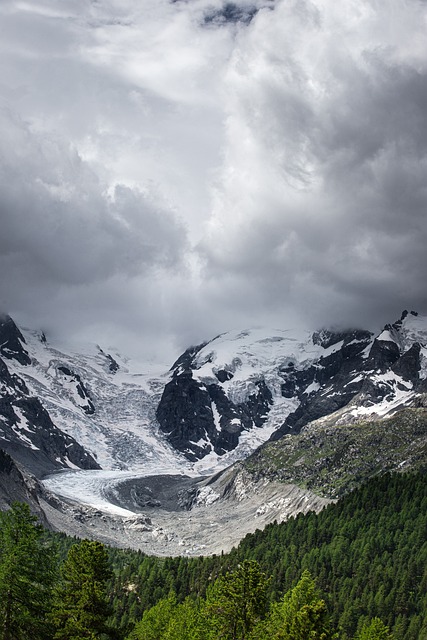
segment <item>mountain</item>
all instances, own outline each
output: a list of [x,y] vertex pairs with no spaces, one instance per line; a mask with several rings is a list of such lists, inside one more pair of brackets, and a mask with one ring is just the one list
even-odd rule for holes
[[155,411],[164,383],[161,378],[165,366],[157,367],[158,371],[148,365],[137,365],[133,371],[129,362],[118,354],[107,353],[99,345],[80,345],[78,349],[67,344],[51,344],[43,332],[19,329],[10,317],[3,317],[0,322],[0,446],[38,477],[62,469],[125,469],[149,461],[153,458],[173,458],[175,452],[157,436],[155,424]]
[[416,395],[427,389],[427,319],[405,311],[399,321],[385,327],[377,336],[365,330],[307,332],[299,336],[295,332],[279,330],[269,334],[262,330],[226,333],[205,344],[189,349],[176,361],[171,370],[172,377],[165,387],[156,414],[161,429],[171,444],[190,460],[221,456],[247,442],[246,454],[254,449],[253,442],[260,443],[268,437],[276,441],[286,434],[298,434],[306,424],[346,408],[340,421],[353,422],[370,415],[383,417],[410,403]]
[[100,467],[83,447],[73,438],[57,428],[38,397],[32,394],[21,376],[9,371],[6,360],[13,362],[23,367],[27,367],[32,363],[25,345],[25,338],[10,318],[0,319],[0,353],[4,357],[0,359],[0,446],[25,468],[38,475],[60,468],[78,467],[84,469],[95,469]]
[[[72,346],[52,340],[42,332],[18,328],[10,317],[0,318],[0,449],[8,454],[22,481],[55,527],[80,536],[94,536],[109,542],[138,546],[157,554],[219,552],[237,543],[245,534],[276,519],[280,521],[302,510],[317,510],[359,485],[367,478],[391,470],[417,469],[427,464],[425,441],[427,429],[427,318],[407,312],[376,335],[364,329],[309,332],[259,329],[227,332],[205,343],[188,348],[171,367],[133,362],[113,349],[92,345]],[[0,470],[0,495],[6,503],[14,498],[11,474]],[[63,470],[73,471],[46,478],[47,474]]]

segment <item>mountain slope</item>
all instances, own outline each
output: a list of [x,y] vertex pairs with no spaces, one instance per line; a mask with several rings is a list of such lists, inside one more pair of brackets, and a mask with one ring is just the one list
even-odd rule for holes
[[[0,373],[3,384],[0,395],[0,423],[6,430],[3,434],[4,445],[14,458],[20,457],[12,451],[12,441],[27,449],[27,461],[21,456],[20,461],[39,474],[51,472],[54,468],[83,468],[127,469],[161,460],[168,461],[181,457],[158,435],[154,414],[164,383],[161,376],[166,367],[146,365],[144,374],[138,364],[134,370],[125,358],[107,353],[98,345],[80,345],[78,349],[66,344],[52,346],[43,333],[18,329],[13,321],[7,317],[0,321],[0,352],[4,358]],[[51,442],[54,426],[59,427],[67,445],[72,442],[78,442],[91,464],[85,464],[83,457],[61,458],[62,453],[41,461],[38,470],[30,460],[38,455],[30,453],[42,450],[33,432],[40,434],[45,430],[47,441]],[[26,408],[23,417],[16,408],[22,404],[33,405],[37,401],[38,405],[31,414]],[[44,425],[38,424],[35,412]],[[12,434],[19,429],[19,437]]]
[[[38,475],[60,468],[78,468],[95,469],[99,467],[93,458],[70,436],[59,430],[54,424],[38,397],[31,394],[23,379],[16,374],[11,374],[5,361],[0,357],[0,446],[24,467]],[[24,337],[9,319],[0,324],[0,351],[10,362],[14,358],[21,366],[29,366],[30,360],[24,345]]]
[[160,426],[170,443],[190,460],[205,459],[206,465],[220,456],[233,461],[227,453],[236,449],[244,456],[268,438],[275,440],[287,434],[297,434],[308,423],[348,407],[345,420],[351,422],[370,415],[384,416],[410,403],[416,395],[426,389],[427,367],[427,319],[416,314],[404,312],[400,320],[386,327],[376,337],[368,331],[354,330],[337,332],[327,331],[299,335],[291,331],[274,331],[256,330],[226,333],[205,344],[189,349],[176,361],[171,370],[171,379],[165,387],[156,413]]
[[259,449],[242,464],[252,478],[260,482],[262,478],[294,484],[326,497],[333,498],[340,497],[373,476],[389,471],[402,471],[427,468],[427,409],[423,407],[401,409],[390,417],[380,420],[365,420],[347,424],[330,424],[330,420],[323,418],[308,425],[297,435],[288,435]]

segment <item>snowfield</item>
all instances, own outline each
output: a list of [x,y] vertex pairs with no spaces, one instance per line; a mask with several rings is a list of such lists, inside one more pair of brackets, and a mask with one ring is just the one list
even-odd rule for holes
[[[160,501],[158,506],[149,505],[153,525],[142,520],[138,500],[122,498],[133,482],[136,496],[148,489],[144,484],[158,483],[160,493],[167,483],[164,479],[173,476],[180,487],[191,487],[204,478],[220,472],[228,473],[230,465],[246,458],[270,437],[300,405],[301,395],[282,396],[283,370],[304,372],[314,365],[323,369],[322,360],[342,349],[342,339],[327,348],[322,346],[321,333],[315,338],[310,332],[260,328],[244,331],[232,331],[221,335],[209,342],[195,354],[190,373],[200,385],[219,384],[217,374],[227,372],[233,374],[220,385],[230,401],[236,404],[247,401],[259,380],[263,380],[271,393],[272,403],[262,426],[242,431],[237,448],[221,456],[212,451],[198,462],[191,462],[171,446],[159,428],[156,413],[163,391],[173,374],[165,363],[133,362],[115,351],[96,345],[51,345],[36,331],[22,330],[32,364],[24,365],[15,360],[8,360],[8,368],[24,380],[31,394],[38,397],[59,429],[73,437],[96,459],[102,471],[81,471],[69,460],[70,470],[58,472],[42,479],[45,489],[63,500],[60,510],[45,506],[53,523],[76,535],[96,535],[110,542],[135,546],[154,553],[190,553],[217,552],[235,543],[247,532],[276,518],[284,518],[302,508],[321,508],[322,504],[309,492],[271,485],[252,487],[241,500],[224,501],[213,488],[201,485],[190,512],[178,504],[175,515],[166,512]],[[315,379],[304,387],[305,398],[315,397],[318,392],[328,398],[345,393],[346,388],[366,379],[380,392],[377,397],[361,398],[357,396],[337,412],[338,420],[351,422],[369,417],[385,417],[412,401],[417,392],[412,382],[391,370],[358,367],[350,371],[346,384],[336,388],[321,385]],[[421,344],[419,379],[427,379],[427,318],[410,314],[394,325],[389,325],[377,337],[377,343],[393,342],[403,354],[415,343]],[[18,409],[15,434],[31,449],[31,426]],[[216,430],[220,429],[220,411],[212,400],[212,412]],[[367,362],[374,339],[373,334],[361,355],[362,360]],[[196,532],[210,541],[206,548],[198,542]],[[246,522],[236,525],[236,515],[239,509]],[[147,533],[142,544],[136,536],[136,531]],[[228,535],[222,546],[220,524]]]

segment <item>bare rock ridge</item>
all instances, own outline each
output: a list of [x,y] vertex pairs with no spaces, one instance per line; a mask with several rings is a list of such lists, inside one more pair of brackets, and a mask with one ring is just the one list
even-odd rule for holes
[[[40,477],[47,473],[72,466],[84,469],[96,469],[100,467],[90,454],[73,438],[59,429],[52,421],[49,414],[37,397],[31,395],[23,379],[15,373],[11,374],[5,361],[0,357],[0,445],[12,458],[34,474]],[[0,321],[0,338],[2,342],[0,351],[4,357],[13,360],[24,366],[30,366],[31,360],[25,347],[25,340],[10,317]]]
[[173,378],[165,387],[156,415],[162,431],[167,434],[169,441],[175,448],[184,453],[189,460],[196,460],[213,451],[220,456],[238,445],[240,433],[244,430],[262,426],[266,419],[272,400],[272,394],[262,378],[254,381],[254,389],[244,403],[236,404],[231,401],[222,388],[221,381],[225,382],[234,376],[229,372],[219,371],[216,375],[217,381],[204,384],[193,379],[191,366],[185,370],[181,367],[173,369]]
[[[46,335],[18,328],[9,316],[0,317],[0,507],[20,498],[40,506],[53,526],[77,535],[91,535],[108,542],[136,546],[153,553],[216,553],[233,545],[248,531],[307,509],[318,509],[371,476],[389,470],[418,468],[426,465],[427,318],[405,311],[397,322],[387,325],[377,335],[365,330],[303,332],[258,329],[228,332],[200,345],[187,349],[168,371],[153,368],[146,372],[113,350],[55,347]],[[61,470],[89,470],[79,477],[88,499],[84,501],[75,487],[75,475],[60,474],[52,478],[54,496],[39,486],[36,479]],[[90,474],[103,467],[105,475]]]
[[0,316],[0,355],[4,358],[11,360],[14,359],[23,365],[29,365],[31,362],[28,352],[25,347],[25,339],[13,320],[8,316]]
[[170,443],[190,460],[200,459],[214,452],[220,456],[237,447],[242,435],[269,425],[274,413],[276,422],[270,437],[275,441],[287,434],[298,434],[308,423],[342,409],[354,401],[367,412],[375,413],[375,407],[383,413],[409,401],[413,395],[426,389],[426,319],[405,311],[397,322],[384,328],[377,337],[364,329],[335,332],[325,330],[296,338],[283,330],[271,336],[261,335],[254,331],[224,334],[207,343],[189,349],[176,361],[171,370],[171,379],[165,387],[156,414],[161,429]]

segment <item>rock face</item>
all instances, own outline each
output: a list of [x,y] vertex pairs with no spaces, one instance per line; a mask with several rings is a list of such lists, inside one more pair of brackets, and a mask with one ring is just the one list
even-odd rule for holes
[[0,449],[0,510],[6,510],[14,501],[25,502],[30,505],[31,511],[38,516],[41,522],[46,526],[49,526],[41,508],[39,502],[39,498],[41,489],[36,479],[31,477],[20,470],[13,460],[4,450]]
[[17,360],[20,364],[25,365],[30,364],[31,360],[25,347],[25,339],[13,321],[9,316],[0,316],[0,355],[4,358]]
[[384,416],[411,402],[415,395],[424,391],[427,383],[427,319],[405,311],[397,322],[387,326],[377,336],[366,330],[324,331],[298,336],[292,332],[277,331],[273,334],[262,331],[230,332],[184,352],[171,368],[171,380],[165,387],[156,415],[162,430],[171,444],[192,461],[214,453],[221,456],[237,447],[243,435],[247,440],[258,430],[262,431],[265,439],[277,440],[287,434],[297,434],[309,423],[349,406],[346,421],[353,422],[365,415]]
[[79,404],[87,415],[91,415],[95,413],[95,408],[89,393],[81,379],[80,375],[74,372],[68,367],[64,365],[57,366],[57,374],[63,378],[65,384],[74,388],[74,391],[80,400]]
[[[100,467],[91,455],[73,438],[57,428],[38,398],[31,395],[23,379],[15,373],[11,374],[5,361],[0,357],[0,445],[14,460],[39,477],[49,472],[64,468],[96,469]],[[28,353],[21,347],[25,340],[10,318],[3,322],[3,338],[7,337],[1,352],[11,360],[15,359],[22,365],[26,366],[31,362]]]
[[223,466],[245,457],[266,441],[297,434],[312,421],[340,412],[348,424],[369,416],[381,418],[410,403],[427,388],[427,319],[406,311],[398,321],[385,327],[377,336],[365,330],[302,332],[263,329],[229,332],[185,351],[174,364],[169,373],[155,379],[127,372],[127,361],[97,348],[94,352],[62,352],[51,346],[46,336],[18,329],[11,318],[3,317],[0,322],[0,444],[15,459],[38,475],[60,468],[97,468],[99,462],[104,468],[122,467],[147,461],[185,457],[192,462],[204,461],[198,468],[202,474],[215,466],[220,456]]
[[[276,440],[286,433],[298,433],[304,425],[323,416],[329,415],[346,406],[357,397],[360,410],[359,415],[366,413],[387,412],[387,403],[390,409],[399,404],[399,398],[404,402],[412,397],[414,393],[424,391],[427,376],[421,373],[422,361],[426,362],[423,326],[427,326],[426,320],[415,313],[404,311],[400,320],[388,326],[372,341],[371,334],[361,331],[345,334],[334,334],[323,332],[320,338],[327,346],[342,340],[341,348],[325,358],[321,358],[311,369],[296,373],[296,377],[300,376],[304,379],[313,373],[312,368],[316,369],[313,379],[320,386],[316,393],[300,397],[301,403],[293,414],[289,415],[282,427],[273,434],[272,440]],[[293,382],[292,374],[289,374],[288,383]],[[418,331],[411,331],[410,326],[413,330],[418,325]]]
[[[272,399],[271,393],[262,378],[253,383],[253,390],[245,403],[235,404],[229,399],[221,385],[219,375],[217,381],[203,384],[193,378],[191,368],[187,369],[178,368],[174,370],[172,379],[165,387],[156,415],[162,430],[167,433],[169,442],[177,449],[185,454],[188,459],[193,460],[199,459],[212,451],[220,455],[235,448],[238,444],[240,435],[244,429],[262,426],[267,416]],[[223,382],[228,378],[223,375]]]

